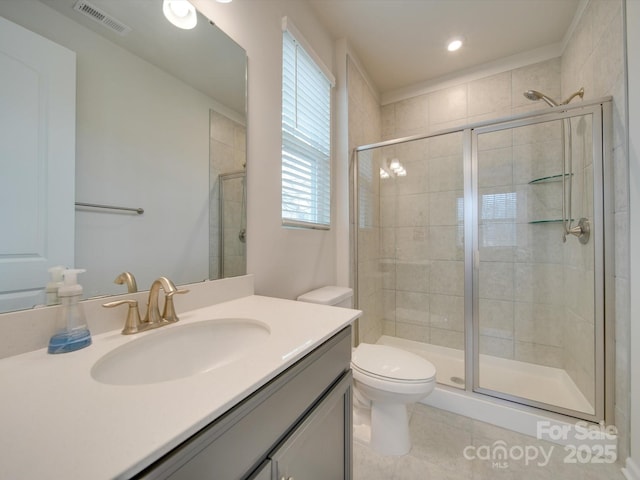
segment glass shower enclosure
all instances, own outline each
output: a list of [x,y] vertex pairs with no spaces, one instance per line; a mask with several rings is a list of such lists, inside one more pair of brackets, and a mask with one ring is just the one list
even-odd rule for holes
[[592,421],[610,418],[612,403],[612,375],[606,375],[612,349],[612,284],[612,221],[610,163],[610,102],[606,100],[563,106],[425,135],[393,140],[357,148],[354,154],[353,222],[354,226],[356,301],[365,314],[361,320],[360,341],[374,341],[413,351],[436,365],[438,382],[446,388],[458,388]]

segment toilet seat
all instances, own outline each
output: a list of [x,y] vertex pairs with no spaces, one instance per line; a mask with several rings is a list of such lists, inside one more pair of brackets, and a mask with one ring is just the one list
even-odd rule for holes
[[357,366],[352,365],[352,374],[356,384],[371,400],[371,388],[379,392],[375,395],[378,397],[382,396],[389,400],[400,403],[412,403],[422,398],[432,391],[436,383],[435,379],[415,381],[394,381],[388,378],[376,376],[369,373],[361,371]]
[[376,380],[383,383],[403,384],[410,385],[419,385],[435,381],[435,378],[428,379],[412,380],[407,380],[397,379],[375,374],[360,368],[356,365],[352,363],[351,368],[355,377],[365,377],[372,380]]
[[383,381],[398,383],[428,383],[435,380],[436,370],[433,364],[420,356],[406,351],[384,345],[375,345],[362,343],[354,351],[352,357],[352,368],[362,374]]

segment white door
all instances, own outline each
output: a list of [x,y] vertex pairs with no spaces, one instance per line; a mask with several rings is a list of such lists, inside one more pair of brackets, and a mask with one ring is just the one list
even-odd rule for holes
[[57,265],[73,266],[74,256],[75,146],[75,53],[5,19],[0,16],[0,312],[25,308],[44,303],[44,288],[48,278],[47,268]]

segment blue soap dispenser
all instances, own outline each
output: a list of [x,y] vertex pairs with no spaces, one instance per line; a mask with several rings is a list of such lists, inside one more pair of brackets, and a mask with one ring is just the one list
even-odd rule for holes
[[92,343],[90,332],[87,326],[83,308],[79,301],[82,296],[83,289],[77,282],[77,274],[87,271],[83,269],[66,269],[63,273],[63,283],[58,290],[58,296],[61,303],[59,323],[59,330],[50,338],[48,349],[48,353],[52,354],[65,353],[81,349],[88,346]]

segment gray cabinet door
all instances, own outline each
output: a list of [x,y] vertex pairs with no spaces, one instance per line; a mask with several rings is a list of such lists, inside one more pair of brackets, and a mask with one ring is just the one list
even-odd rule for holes
[[271,480],[272,476],[272,461],[269,459],[267,459],[256,472],[255,472],[246,480]]
[[351,431],[352,427],[351,406],[351,390],[352,376],[348,371],[321,402],[270,456],[272,463],[272,480],[294,480],[298,479],[311,480],[347,480],[351,478]]

